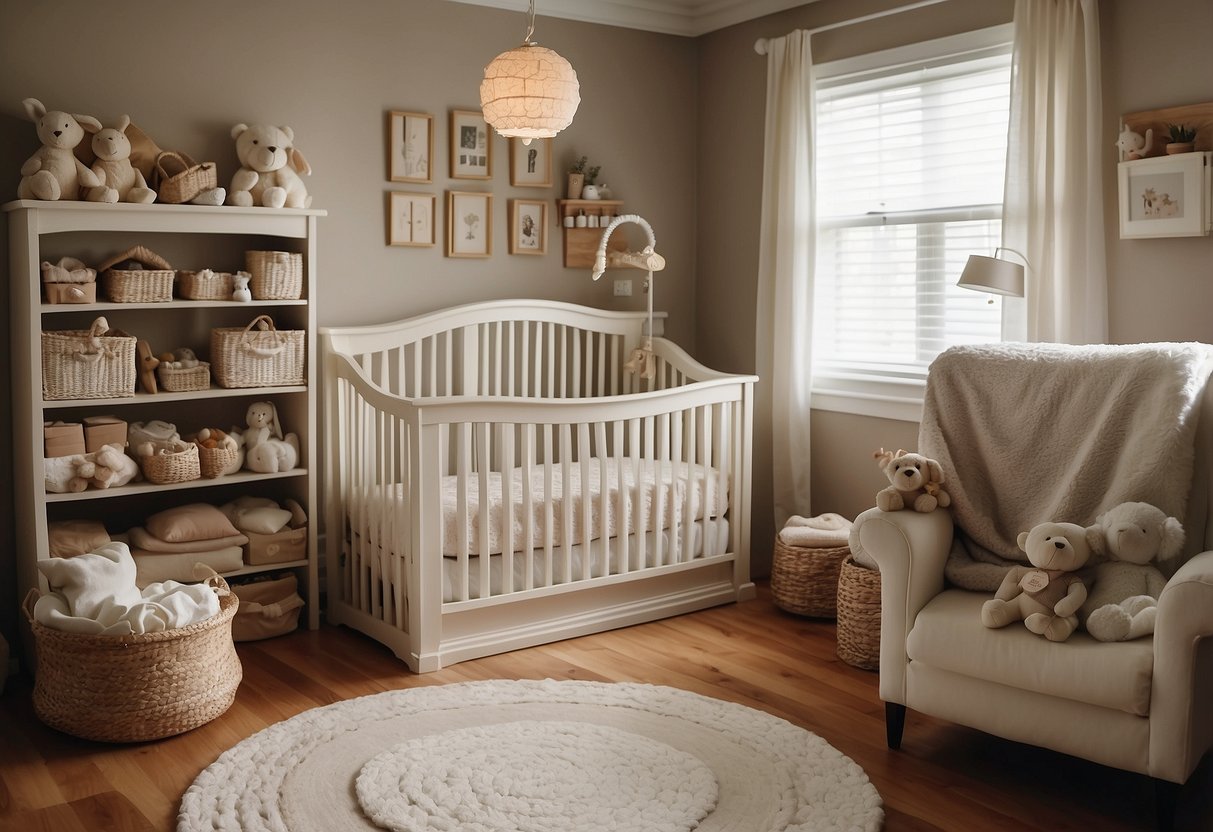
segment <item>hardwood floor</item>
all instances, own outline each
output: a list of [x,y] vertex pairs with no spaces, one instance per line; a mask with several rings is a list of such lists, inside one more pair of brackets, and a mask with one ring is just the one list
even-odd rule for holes
[[[940,830],[1024,830],[1126,832],[1153,828],[1153,789],[1149,779],[1002,740],[910,712],[901,751],[888,751],[876,674],[853,668],[836,659],[833,623],[800,618],[775,610],[764,588],[757,600],[648,624],[463,663],[433,674],[414,676],[383,646],[350,630],[331,627],[238,647],[245,675],[234,706],[216,721],[179,737],[133,746],[113,746],[76,740],[42,726],[31,711],[28,680],[14,679],[0,699],[0,830],[18,832],[142,832],[174,829],[179,798],[195,777],[225,749],[270,724],[316,706],[384,690],[493,678],[541,678],[637,681],[674,686],[768,711],[817,733],[865,768],[884,800],[887,832]],[[1200,771],[1181,796],[1181,826],[1207,830],[1211,776]]]

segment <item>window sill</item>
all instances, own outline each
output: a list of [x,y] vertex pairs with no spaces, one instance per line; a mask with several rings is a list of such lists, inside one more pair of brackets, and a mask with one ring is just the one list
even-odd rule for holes
[[863,378],[829,375],[822,375],[815,378],[811,396],[811,405],[813,409],[917,423],[921,421],[925,380],[900,378]]

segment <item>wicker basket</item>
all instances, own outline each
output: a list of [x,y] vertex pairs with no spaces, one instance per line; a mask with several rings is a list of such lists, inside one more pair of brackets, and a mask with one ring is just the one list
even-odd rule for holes
[[770,585],[775,605],[786,611],[807,616],[834,618],[836,613],[839,574],[842,562],[850,551],[848,546],[824,548],[795,547],[785,543],[776,534]]
[[210,270],[195,271],[177,270],[178,292],[180,297],[191,300],[231,300],[234,287],[233,275],[228,272],[214,272]]
[[140,467],[146,479],[155,484],[168,484],[192,481],[201,478],[200,463],[197,444],[189,443],[180,451],[160,451],[148,456],[139,457]]
[[133,397],[135,390],[135,337],[111,333],[105,317],[97,317],[89,330],[77,330],[41,332],[41,349],[43,399],[49,400]]
[[[97,271],[102,273],[102,288],[109,301],[117,303],[146,303],[171,301],[175,272],[170,264],[158,255],[143,246],[135,246],[111,258],[98,266]],[[153,268],[135,269],[118,269],[113,267],[127,260],[133,260]]]
[[879,666],[881,615],[881,587],[879,571],[858,566],[849,555],[842,563],[838,584],[837,615],[837,656],[846,663],[865,670],[876,670]]
[[188,202],[203,192],[217,188],[217,168],[214,162],[197,163],[186,154],[172,151],[162,151],[155,157],[155,173],[159,182],[158,193],[159,202],[177,204]]
[[218,615],[188,627],[154,633],[119,636],[75,634],[46,627],[33,619],[33,608],[39,593],[32,589],[22,605],[36,641],[37,667],[33,701],[36,714],[45,724],[76,737],[105,742],[137,742],[159,739],[185,732],[215,719],[231,706],[243,672],[231,638],[231,623],[240,603],[221,578],[214,578],[222,593]]
[[210,389],[210,365],[206,362],[199,362],[197,366],[190,368],[174,368],[162,363],[156,367],[156,371],[160,387],[167,392],[189,392],[206,390]]
[[205,479],[213,479],[222,475],[226,469],[238,460],[240,452],[239,448],[208,448],[196,443],[201,477]]
[[250,289],[254,300],[290,300],[299,299],[302,294],[302,255],[298,253],[275,251],[252,251],[246,251],[246,270],[251,274]]
[[214,328],[211,335],[211,358],[217,383],[224,388],[300,385],[304,383],[305,330],[277,330],[270,316],[260,315],[246,327]]

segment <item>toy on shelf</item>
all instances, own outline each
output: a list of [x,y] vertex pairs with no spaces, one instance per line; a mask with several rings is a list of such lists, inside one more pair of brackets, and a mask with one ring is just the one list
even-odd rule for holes
[[194,440],[199,450],[201,474],[203,478],[210,479],[238,472],[243,466],[243,438],[237,430],[229,434],[215,428],[202,428]]
[[1122,152],[1122,160],[1134,160],[1144,158],[1149,152],[1152,146],[1153,136],[1153,129],[1147,129],[1144,137],[1123,124],[1122,129],[1114,146]]
[[299,441],[295,433],[283,434],[278,418],[276,406],[271,402],[256,402],[249,406],[246,416],[247,427],[243,432],[245,456],[245,468],[260,473],[275,473],[296,468],[299,456]]
[[60,111],[48,111],[38,99],[28,98],[22,102],[29,120],[35,123],[42,145],[21,167],[21,179],[18,189],[18,198],[50,201],[78,199],[80,187],[92,188],[103,184],[96,174],[76,158],[72,150],[84,139],[85,124],[94,130],[101,130],[101,124],[91,116],[75,115]]
[[87,195],[89,201],[109,203],[122,202],[145,204],[156,201],[156,193],[148,187],[143,175],[130,161],[132,149],[131,144],[125,133],[130,124],[130,117],[123,114],[116,127],[95,129],[88,123],[83,124],[84,129],[94,134],[91,143],[91,148],[97,159],[90,168],[102,183],[89,189]]
[[96,270],[88,267],[80,260],[70,257],[62,257],[56,264],[45,260],[40,265],[46,301],[53,304],[79,304],[96,302]]
[[[128,427],[128,445],[137,456],[145,456],[159,450],[176,447],[181,442],[181,438],[175,425],[161,420],[150,420],[146,422],[132,422]],[[150,446],[141,449],[145,445]]]
[[278,208],[308,208],[312,202],[300,175],[311,175],[311,167],[298,149],[293,146],[294,133],[289,126],[247,125],[242,123],[234,126],[230,134],[236,142],[236,151],[241,167],[233,177],[227,201],[230,205],[246,207],[259,206]]
[[249,284],[251,277],[250,273],[243,271],[239,271],[233,276],[234,288],[232,294],[232,300],[242,302],[252,302],[252,296]]
[[121,486],[139,478],[140,470],[138,464],[124,452],[121,444],[107,444],[94,454],[94,471],[90,481],[92,486],[99,489]]

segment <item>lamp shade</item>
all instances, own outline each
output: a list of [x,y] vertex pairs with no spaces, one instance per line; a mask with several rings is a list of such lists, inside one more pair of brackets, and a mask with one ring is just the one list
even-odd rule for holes
[[980,255],[970,255],[957,285],[965,288],[1007,296],[1023,296],[1025,269],[1023,265],[1002,259]]
[[486,68],[480,90],[484,119],[502,136],[529,139],[552,137],[571,123],[580,102],[578,78],[570,63],[554,51],[531,43],[526,43],[499,55]]

